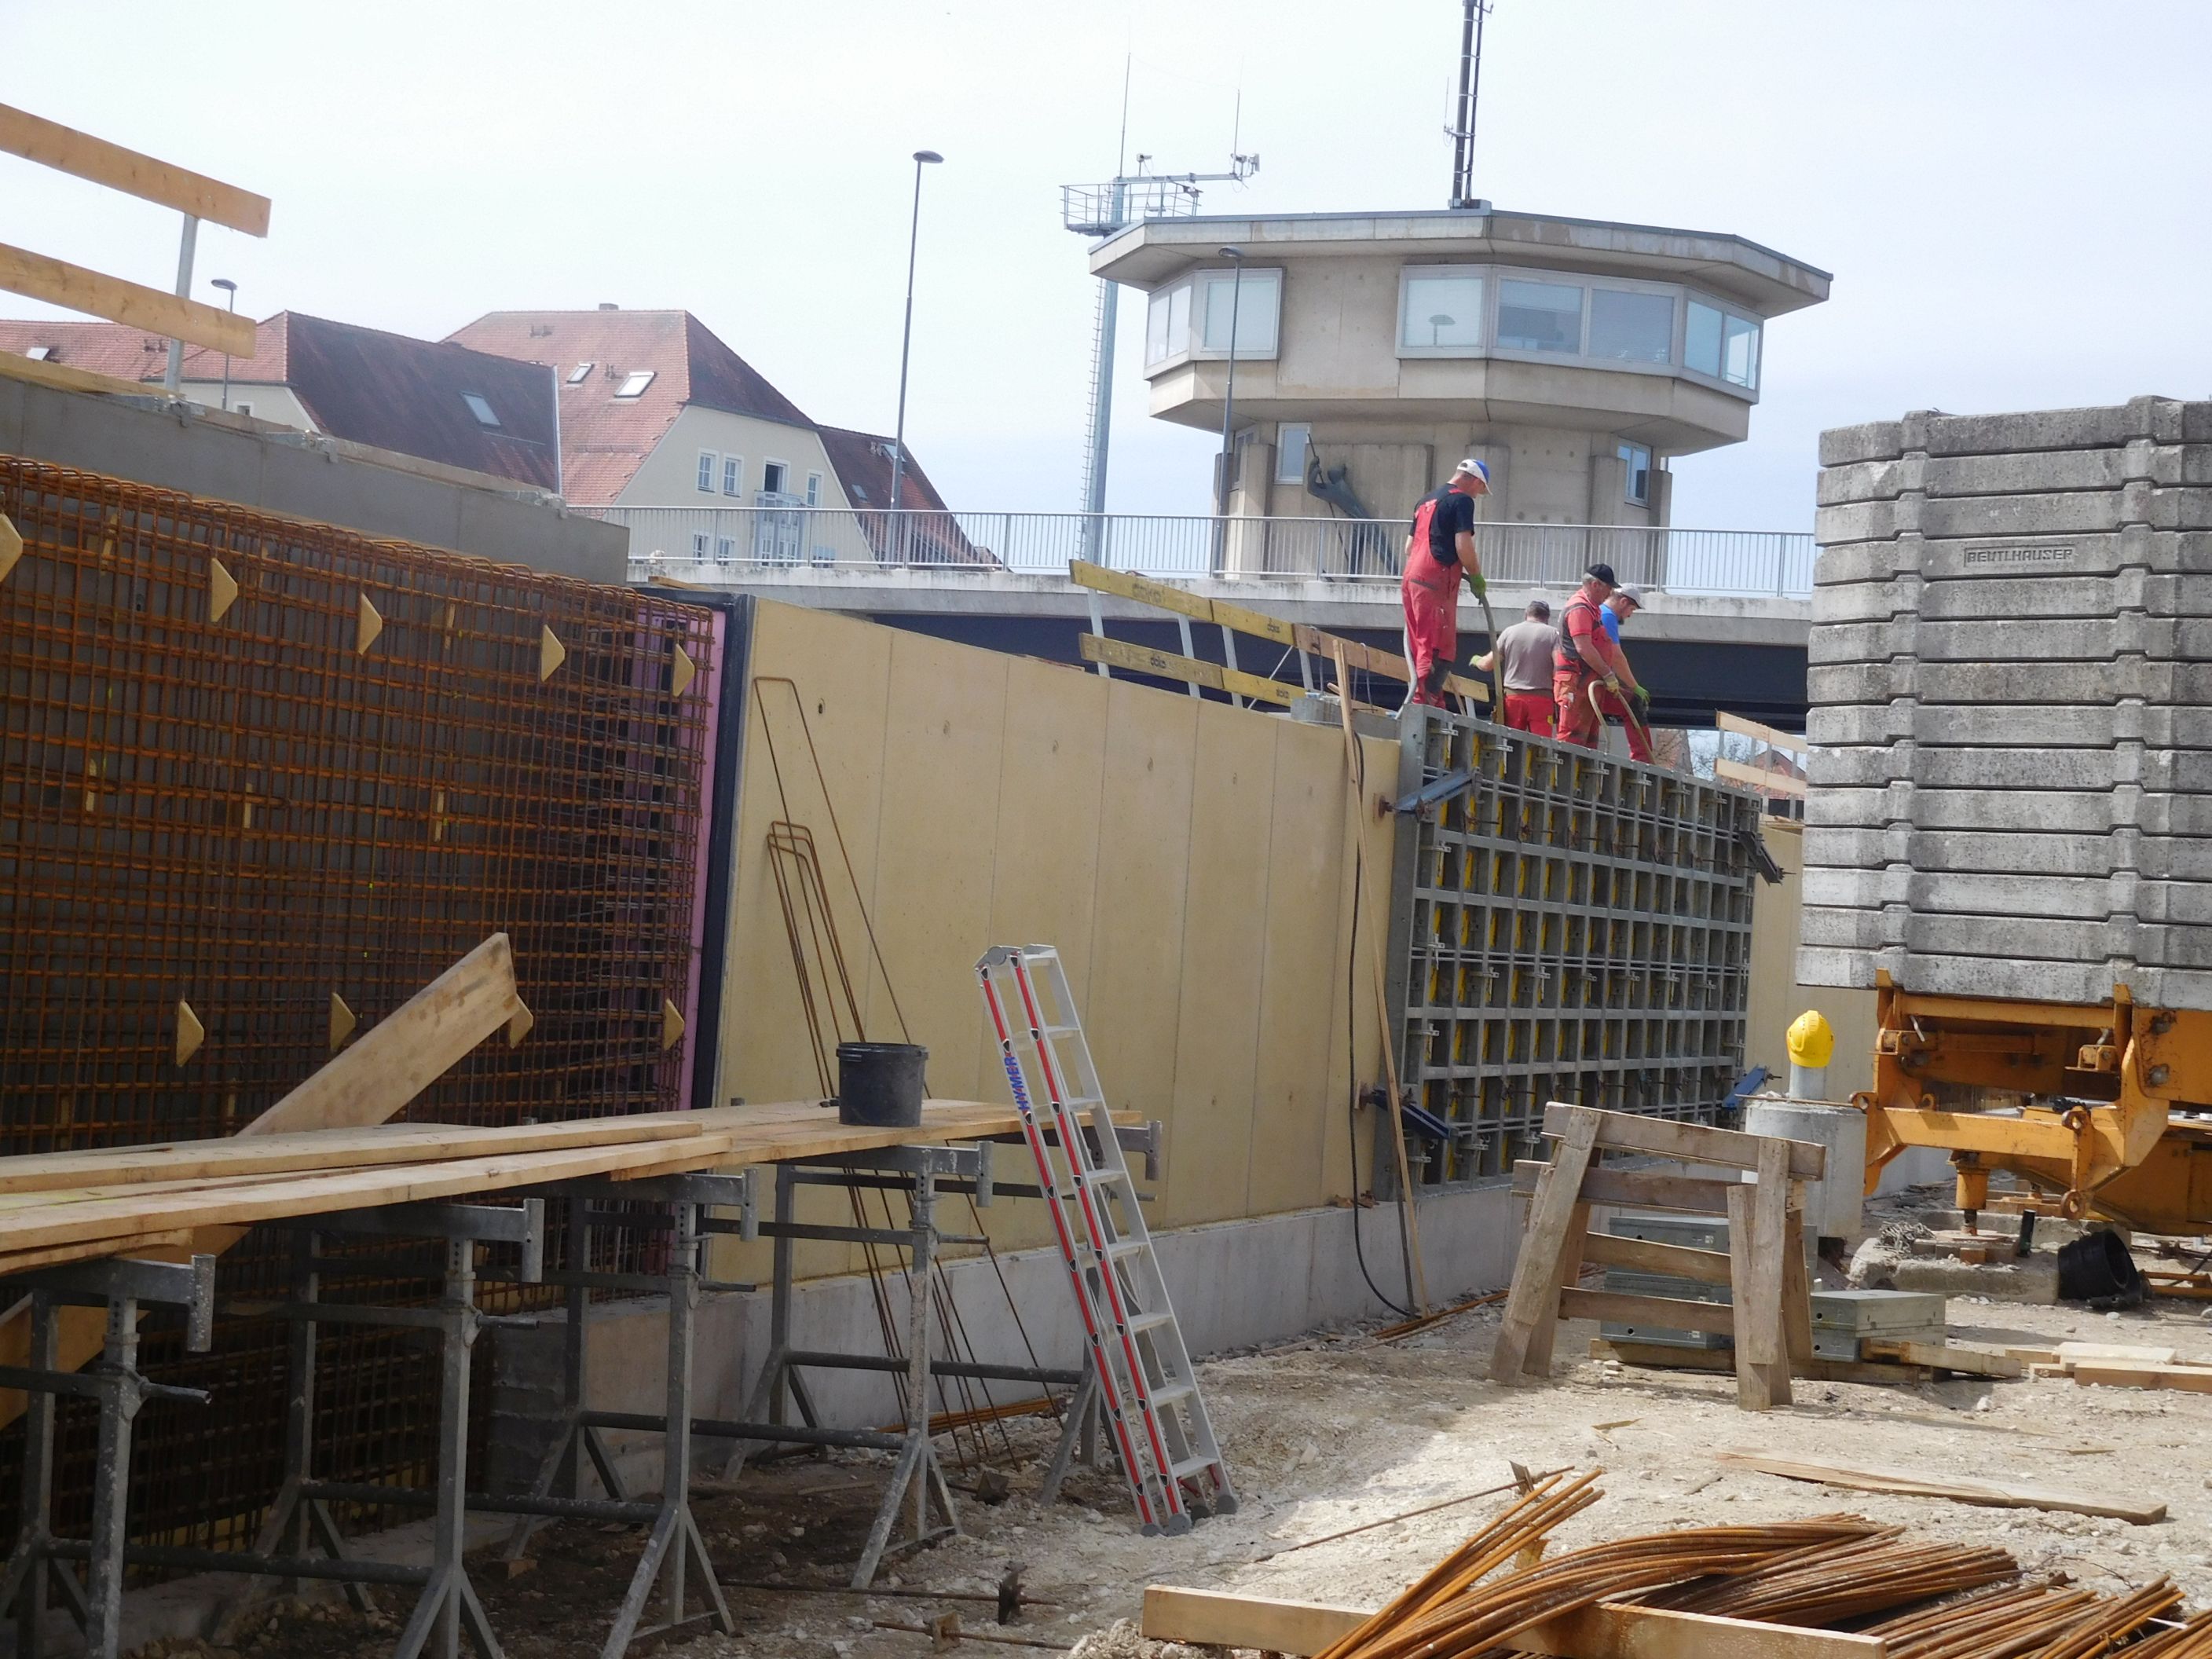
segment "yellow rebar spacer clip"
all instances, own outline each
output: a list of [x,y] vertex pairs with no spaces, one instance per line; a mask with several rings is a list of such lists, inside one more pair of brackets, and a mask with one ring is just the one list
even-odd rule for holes
[[1808,1010],[1793,1021],[1786,1033],[1786,1046],[1791,1062],[1809,1071],[1823,1069],[1830,1063],[1836,1043],[1832,1029],[1818,1010]]

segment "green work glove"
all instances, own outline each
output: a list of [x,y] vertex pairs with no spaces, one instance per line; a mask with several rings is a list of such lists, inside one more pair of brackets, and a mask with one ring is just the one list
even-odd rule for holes
[[1486,581],[1480,572],[1470,570],[1467,577],[1471,589],[1479,600],[1486,599]]
[[1650,697],[1648,689],[1639,684],[1632,695],[1639,709],[1639,713],[1648,713]]

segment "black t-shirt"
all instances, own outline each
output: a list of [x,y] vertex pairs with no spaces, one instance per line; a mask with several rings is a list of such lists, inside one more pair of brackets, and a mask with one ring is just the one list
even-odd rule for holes
[[1462,532],[1473,533],[1476,521],[1474,498],[1446,486],[1424,499],[1435,502],[1429,521],[1429,548],[1432,556],[1442,564],[1457,563],[1456,536]]

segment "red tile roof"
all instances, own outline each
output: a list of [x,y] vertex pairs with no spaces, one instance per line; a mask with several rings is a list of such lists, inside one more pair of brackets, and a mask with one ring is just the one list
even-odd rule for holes
[[149,375],[158,380],[166,368],[167,338],[149,334],[143,329],[104,321],[0,319],[0,349],[23,355],[40,346],[50,349],[48,361],[112,378],[135,381]]
[[[891,505],[892,441],[889,437],[849,429],[819,425],[816,428],[853,507],[884,507]],[[899,506],[912,509],[942,512],[949,509],[917,462],[909,447],[901,477]]]
[[[890,437],[820,425],[816,428],[866,536],[879,557],[889,552],[894,538],[880,511],[890,504],[893,444]],[[907,556],[922,562],[991,565],[1000,562],[990,552],[975,548],[950,514],[945,503],[916,462],[909,447],[900,477],[898,506],[908,509],[948,515],[944,518],[912,521],[905,533]]]
[[[470,348],[555,368],[558,380],[568,497],[582,504],[612,504],[689,403],[811,429],[812,422],[775,388],[687,311],[592,310],[489,313],[447,337]],[[645,371],[654,376],[640,396],[626,399],[613,395],[628,375]],[[580,383],[568,383],[575,368],[588,363],[592,369]]]
[[[258,324],[254,355],[228,359],[228,378],[234,388],[283,385],[298,398],[317,430],[336,438],[510,479],[550,491],[561,487],[555,398],[545,371],[507,357],[292,313],[281,313]],[[21,351],[40,343],[56,348],[51,361],[121,379],[158,383],[166,371],[167,339],[113,323],[0,321],[0,349]],[[226,372],[223,353],[188,346],[181,378],[198,384],[219,381]],[[496,428],[482,425],[465,400],[464,392],[483,398],[499,421]]]

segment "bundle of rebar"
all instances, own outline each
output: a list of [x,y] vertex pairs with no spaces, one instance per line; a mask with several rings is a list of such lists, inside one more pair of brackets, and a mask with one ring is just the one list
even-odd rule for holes
[[2018,1577],[2018,1565],[2006,1551],[1990,1547],[1906,1541],[1903,1528],[1893,1527],[1817,1545],[1764,1564],[1753,1574],[1705,1579],[1641,1601],[1669,1609],[1798,1626],[1831,1626],[2008,1582]]
[[1392,1603],[1327,1650],[1322,1659],[1443,1659],[1484,1653],[1529,1627],[1605,1600],[1623,1598],[1678,1582],[1746,1573],[1817,1547],[1865,1538],[1881,1529],[1854,1517],[1830,1517],[1765,1527],[1693,1528],[1597,1544],[1486,1584],[1481,1579],[1542,1541],[1558,1525],[1596,1501],[1595,1473],[1562,1485],[1559,1480],[1537,1483],[1531,1492]]

